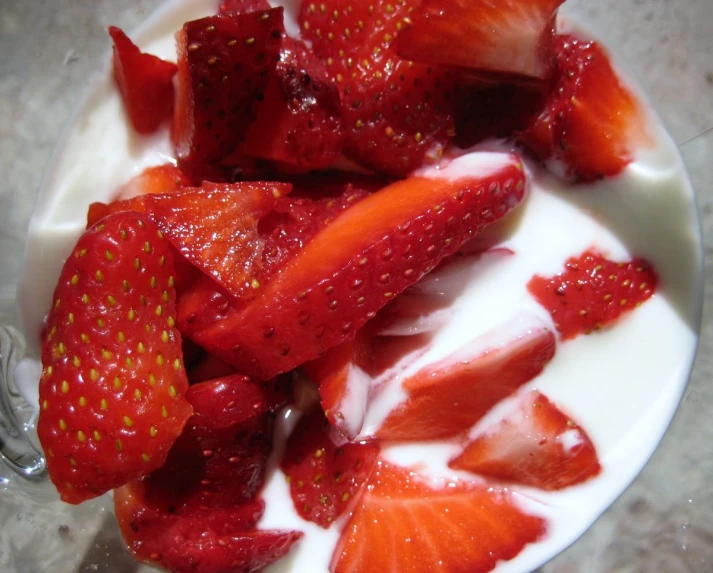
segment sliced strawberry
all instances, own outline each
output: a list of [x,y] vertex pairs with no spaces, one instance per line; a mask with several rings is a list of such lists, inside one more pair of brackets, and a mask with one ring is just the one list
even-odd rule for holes
[[464,451],[449,464],[453,468],[465,470],[499,480],[527,485],[550,491],[562,489],[581,483],[598,475],[601,470],[595,448],[588,436],[581,428],[540,393],[533,392],[518,405],[517,409],[493,426],[487,428],[466,445]]
[[517,75],[540,79],[548,77],[551,72],[552,39],[554,35],[557,10],[564,0],[447,0],[425,0],[409,15],[410,25],[402,30],[395,42],[395,49],[400,56],[408,59],[452,66],[459,66],[483,72],[511,75]]
[[199,350],[199,355],[191,367],[187,368],[187,372],[189,383],[203,382],[232,375],[236,373],[234,368],[215,357],[202,351],[197,345],[195,345]]
[[145,197],[140,195],[132,198],[112,202],[107,204],[100,202],[91,203],[88,209],[87,218],[87,229],[91,228],[100,221],[111,214],[131,212],[141,213],[145,213]]
[[344,531],[334,552],[330,570],[336,573],[398,573],[424,571],[442,571],[452,573],[479,573],[493,570],[498,562],[514,558],[529,543],[535,542],[545,534],[546,527],[543,519],[528,515],[518,508],[512,495],[508,491],[462,481],[450,482],[439,480],[432,484],[410,470],[379,461],[367,484],[362,497]]
[[256,104],[263,99],[265,88],[274,71],[283,32],[282,7],[265,11],[239,14],[232,12],[185,23],[178,35],[178,86],[173,128],[173,138],[180,166],[193,174],[218,163],[235,149],[242,140],[249,124],[254,120]]
[[50,477],[66,502],[79,503],[146,474],[163,465],[169,450],[191,414],[191,407],[184,396],[188,386],[181,353],[181,334],[174,328],[175,312],[174,265],[171,247],[151,221],[134,213],[111,215],[101,224],[84,233],[64,265],[47,320],[47,333],[42,346],[43,374],[40,383],[40,411],[38,434],[46,454]]
[[377,437],[386,440],[432,440],[451,437],[466,432],[495,405],[538,375],[554,356],[556,343],[551,331],[540,325],[527,322],[523,325],[507,326],[485,334],[470,345],[454,353],[441,361],[426,367],[401,383],[408,396],[405,401],[390,413],[377,433]]
[[541,113],[520,136],[520,141],[542,160],[551,162],[556,173],[570,180],[588,182],[620,173],[631,161],[636,148],[649,142],[643,110],[635,97],[622,83],[613,69],[606,53],[597,43],[582,41],[573,36],[557,36],[556,41],[556,59],[557,69],[553,87]]
[[395,183],[360,201],[320,231],[242,311],[226,315],[225,319],[190,335],[197,343],[239,370],[258,379],[267,379],[317,357],[327,349],[346,340],[390,300],[431,270],[445,257],[457,251],[464,242],[517,205],[525,192],[525,176],[520,161],[512,154],[489,155],[483,177],[475,175],[456,179],[416,177]]
[[334,163],[341,153],[344,136],[342,125],[339,92],[328,78],[324,65],[301,41],[284,37],[275,76],[268,85],[255,122],[250,126],[241,149],[247,156],[273,160],[290,168],[305,171],[326,167]]
[[264,509],[264,502],[255,499],[262,485],[266,462],[270,449],[270,415],[266,412],[277,404],[273,398],[261,399],[269,395],[242,376],[195,385],[186,394],[195,411],[185,430],[171,451],[166,465],[140,482],[132,482],[115,493],[115,507],[122,533],[133,555],[139,560],[180,573],[211,573],[259,571],[285,554],[302,535],[296,532],[260,531],[254,529]]
[[236,13],[243,13],[257,11],[266,11],[270,9],[270,6],[267,0],[222,0],[219,9],[219,14],[225,14],[233,12]]
[[524,86],[511,84],[497,85],[489,85],[481,83],[471,85],[461,85],[458,96],[458,104],[456,110],[456,143],[463,148],[468,148],[489,138],[508,138],[527,127],[542,108],[547,93],[542,86]]
[[391,42],[401,28],[411,9],[418,4],[417,0],[394,2],[386,0],[359,3],[331,0],[319,3],[303,2],[300,17],[303,37],[311,41],[316,54],[326,62],[328,72],[340,89],[346,138],[345,151],[350,158],[367,167],[393,176],[405,176],[428,160],[435,160],[453,132],[453,115],[455,75],[449,71],[432,66],[402,60],[390,48]]
[[[272,211],[259,221],[258,230],[262,244],[261,274],[258,278],[261,288],[323,228],[345,210],[356,204],[362,199],[383,186],[384,182],[378,178],[350,175],[321,174],[317,177],[295,178],[295,188],[290,195],[280,197]],[[223,289],[208,277],[203,277],[193,284],[189,291],[182,294],[178,301],[178,324],[182,331],[188,336],[226,318],[230,314],[236,313],[241,307],[241,302],[233,298]]]
[[191,186],[191,181],[178,167],[171,163],[145,168],[141,173],[130,180],[119,189],[117,198],[121,200],[143,195],[169,193],[187,187]]
[[543,277],[536,275],[528,284],[529,291],[550,314],[563,340],[571,339],[580,334],[589,334],[615,322],[621,315],[634,309],[654,295],[658,285],[658,278],[650,263],[639,258],[625,263],[618,263],[606,259],[595,250],[590,250],[579,256],[568,259],[563,272],[553,277]]
[[286,454],[281,464],[282,469],[290,483],[290,490],[295,507],[300,516],[327,529],[351,505],[352,499],[361,488],[370,473],[378,455],[379,447],[372,443],[349,443],[337,446],[330,437],[330,426],[322,411],[318,409],[302,419],[291,435],[286,448]]
[[174,101],[173,77],[177,70],[176,65],[149,54],[143,54],[120,28],[110,26],[108,30],[114,44],[113,53],[113,74],[131,123],[136,131],[143,134],[153,133],[166,120],[170,117]]
[[278,198],[290,192],[291,184],[256,182],[252,183],[218,184],[206,183],[200,188],[189,188],[173,193],[147,197],[144,204],[147,212],[155,220],[171,242],[182,254],[237,298],[243,298],[260,285],[256,283],[261,263],[260,258],[262,243],[258,235],[258,221],[274,207]]
[[356,334],[354,338],[328,350],[322,357],[302,365],[301,370],[308,378],[318,386],[322,409],[331,425],[349,439],[354,439],[361,430],[366,412],[372,378],[365,372],[371,365],[373,352],[372,337],[368,329],[362,328]]

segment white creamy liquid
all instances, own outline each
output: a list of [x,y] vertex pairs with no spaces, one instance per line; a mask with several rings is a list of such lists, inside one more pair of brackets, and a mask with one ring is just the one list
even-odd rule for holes
[[[549,518],[548,537],[528,547],[512,561],[498,565],[497,572],[529,572],[574,541],[635,477],[658,443],[681,397],[693,358],[700,310],[700,274],[701,252],[693,194],[676,149],[654,117],[650,126],[657,140],[657,149],[646,151],[619,176],[590,186],[569,187],[529,164],[532,185],[529,195],[511,218],[510,233],[501,244],[515,254],[494,259],[467,286],[454,302],[457,312],[448,313],[430,348],[390,383],[391,387],[367,411],[365,433],[376,430],[389,410],[405,398],[398,382],[421,367],[448,355],[466,343],[508,322],[533,319],[553,327],[548,313],[527,293],[526,284],[534,274],[552,275],[561,270],[566,259],[593,247],[615,261],[641,255],[651,261],[661,277],[660,289],[653,298],[609,329],[558,345],[556,355],[543,373],[517,394],[539,389],[584,428],[597,448],[604,471],[597,479],[562,492],[548,493],[525,487],[515,487],[517,498],[527,510]],[[46,176],[29,229],[24,270],[18,298],[30,347],[37,354],[39,334],[62,264],[84,228],[87,208],[90,202],[111,200],[119,186],[148,166],[172,160],[167,130],[145,139],[132,133],[108,70],[93,80],[88,95],[62,139]],[[326,573],[339,533],[340,521],[327,531],[301,519],[294,510],[285,478],[276,467],[286,438],[300,413],[288,410],[280,416],[264,496],[267,506],[261,527],[302,530],[306,536],[287,557],[269,568],[268,572]],[[215,13],[218,0],[171,0],[131,37],[145,50],[175,62],[174,32],[186,21]],[[401,445],[385,448],[384,455],[394,462],[417,466],[431,476],[470,477],[447,467],[448,460],[458,453],[458,447],[447,443]],[[425,170],[424,175],[451,178],[487,167],[493,156],[465,155],[441,171]],[[37,398],[37,371],[25,366],[20,382],[26,395]],[[484,428],[517,399],[517,395],[498,405],[474,431]],[[287,30],[295,31],[295,2],[284,2],[291,7]],[[561,438],[572,444],[578,436]]]

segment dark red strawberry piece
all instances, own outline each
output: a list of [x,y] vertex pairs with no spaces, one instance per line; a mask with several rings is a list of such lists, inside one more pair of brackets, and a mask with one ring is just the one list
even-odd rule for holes
[[269,10],[238,14],[233,12],[185,23],[178,35],[178,87],[173,128],[173,137],[180,166],[193,174],[200,172],[207,166],[216,165],[233,151],[244,138],[247,128],[254,119],[256,106],[264,97],[264,91],[274,71],[284,30],[282,23],[282,7]]
[[160,467],[191,413],[191,407],[184,396],[188,386],[182,358],[180,333],[175,328],[175,272],[172,250],[158,229],[150,220],[135,213],[113,215],[83,234],[64,266],[55,292],[42,348],[43,373],[40,383],[40,413],[38,435],[47,456],[49,474],[64,500],[70,503],[79,503],[146,474]]
[[267,0],[222,0],[219,9],[219,14],[236,13],[242,13],[258,11],[266,11],[271,8]]
[[598,475],[601,469],[594,446],[584,430],[564,414],[543,395],[534,391],[501,421],[486,429],[466,445],[464,451],[450,463],[451,467],[468,471],[498,480],[527,485],[550,491],[562,489],[581,483]]
[[395,183],[360,201],[319,232],[243,310],[227,315],[225,319],[191,335],[196,342],[240,371],[260,379],[267,379],[317,357],[327,349],[346,340],[389,301],[432,269],[445,257],[456,252],[464,242],[517,205],[525,192],[525,177],[521,163],[514,155],[487,155],[488,168],[481,178],[477,173],[464,178],[416,177]]
[[571,339],[582,333],[589,334],[614,322],[623,314],[636,308],[654,294],[658,285],[658,278],[650,263],[638,258],[625,263],[611,262],[594,250],[589,250],[580,256],[568,259],[563,272],[553,277],[536,276],[528,283],[528,289],[542,306],[548,310],[563,340]]
[[344,136],[342,125],[339,92],[328,78],[324,65],[301,41],[284,37],[275,76],[268,85],[255,122],[250,126],[241,149],[248,156],[276,161],[288,169],[304,171],[327,167],[336,161],[341,154]]
[[296,532],[258,531],[255,527],[264,510],[264,503],[256,498],[262,485],[267,457],[270,451],[271,419],[269,411],[284,401],[283,380],[276,380],[266,386],[256,385],[244,377],[236,376],[192,386],[186,395],[195,411],[170,454],[165,466],[139,482],[134,482],[115,492],[115,507],[122,533],[136,559],[177,572],[194,572],[211,573],[259,571],[285,554],[302,535]]
[[481,82],[460,85],[456,113],[456,144],[465,149],[490,138],[508,138],[527,127],[542,108],[547,92],[542,85],[526,86],[511,84],[489,84]]
[[606,176],[616,175],[630,163],[637,147],[648,145],[649,138],[642,109],[635,97],[623,84],[612,67],[607,54],[597,43],[582,41],[573,36],[557,36],[556,41],[556,72],[551,92],[540,114],[520,136],[520,141],[539,158],[549,163],[555,173],[573,181],[591,182]]
[[290,490],[296,510],[300,516],[327,529],[349,507],[371,472],[380,448],[374,443],[348,443],[337,446],[330,437],[330,425],[321,410],[317,409],[302,419],[291,435],[286,448],[286,454],[280,466],[290,482]]
[[552,39],[554,35],[557,9],[565,0],[498,0],[424,0],[409,16],[409,25],[402,30],[395,42],[395,49],[400,56],[409,59],[445,65],[458,66],[499,75],[517,75],[540,79],[548,77],[551,72]]
[[444,571],[456,573],[484,573],[493,570],[499,562],[512,559],[528,544],[539,540],[546,533],[546,525],[543,519],[525,514],[517,505],[512,495],[507,491],[461,480],[450,482],[441,479],[434,483],[411,470],[379,461],[335,549],[330,570],[336,573],[398,573],[424,571]]
[[315,52],[327,65],[327,71],[341,91],[342,111],[346,133],[345,152],[350,158],[367,167],[393,176],[404,176],[427,161],[435,161],[453,132],[453,117],[455,74],[434,66],[409,62],[398,57],[390,46],[417,1],[392,2],[385,0],[368,3],[358,3],[333,0],[319,3],[303,2],[300,16],[303,37],[311,41]]
[[427,366],[401,383],[407,394],[406,401],[391,411],[377,433],[378,437],[385,440],[432,440],[451,437],[466,432],[495,405],[538,375],[554,356],[556,344],[554,334],[543,326],[527,322],[514,330],[512,325],[485,335],[439,362]]
[[132,125],[137,132],[144,134],[152,133],[166,120],[170,117],[174,102],[174,91],[173,78],[177,70],[176,65],[149,54],[142,53],[121,29],[114,27],[108,27],[114,44],[113,53],[113,74]]

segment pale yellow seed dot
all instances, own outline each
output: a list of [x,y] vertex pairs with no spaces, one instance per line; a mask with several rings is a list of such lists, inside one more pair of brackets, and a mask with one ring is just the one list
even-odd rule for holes
[[80,431],[77,432],[77,439],[81,442],[85,442],[86,440],[86,436],[84,432],[80,430]]
[[255,43],[255,38],[248,38],[245,40],[245,44],[247,45],[251,45]]
[[79,399],[79,406],[81,407],[85,407],[87,403],[86,397],[82,396]]
[[150,429],[150,435],[153,439],[154,436],[155,438],[158,433],[158,431],[155,426],[151,426]]
[[251,287],[254,289],[256,289],[260,288],[261,284],[257,279],[252,279],[251,283]]
[[354,124],[355,129],[360,129],[362,128],[364,124],[362,120],[361,119],[357,119],[359,120],[356,120],[355,125]]
[[170,386],[169,389],[169,394],[172,398],[176,398],[177,394],[177,391],[175,387],[174,386]]
[[144,461],[148,463],[150,460],[151,459],[149,454],[145,453],[142,453],[142,456],[141,456]]
[[122,441],[119,439],[118,438],[115,442],[115,447],[117,451],[122,451],[123,447]]
[[126,338],[125,339],[125,334],[123,331],[119,331],[117,335],[117,337],[118,341],[122,343],[125,342]]
[[155,310],[155,314],[158,316],[162,316],[163,312],[163,309],[161,305],[158,305]]
[[79,276],[80,275],[76,274],[72,276],[71,280],[71,284],[75,286],[78,284],[79,280]]
[[113,254],[110,250],[106,250],[105,255],[106,259],[110,261],[114,258]]
[[168,280],[168,284],[169,288],[173,288],[175,284],[175,280],[173,276],[170,276]]
[[80,337],[83,343],[87,344],[90,340],[89,337],[85,333],[81,333]]
[[141,267],[141,263],[139,259],[140,258],[135,258],[134,261],[133,265],[136,270],[139,270]]
[[158,230],[157,233],[158,238],[162,240],[164,237],[164,236],[161,230]]
[[104,281],[103,280],[103,274],[101,270],[97,270],[95,274],[95,277],[98,282]]
[[107,360],[112,358],[112,356],[110,352],[107,349],[103,348],[102,351],[102,356]]
[[163,355],[159,353],[156,358],[156,362],[159,366],[163,366],[165,362]]
[[144,344],[142,343],[144,342],[139,342],[137,346],[137,351],[140,353],[144,353],[146,349]]
[[145,253],[150,254],[152,250],[151,244],[147,241],[144,244],[143,249]]
[[42,409],[46,411],[48,409],[49,405],[49,404],[47,400],[44,400],[42,404]]
[[122,385],[121,379],[118,376],[114,378],[113,383],[114,388],[117,390],[121,389]]
[[128,281],[127,280],[123,280],[122,283],[122,289],[124,292],[128,292],[130,289],[130,285]]
[[134,363],[133,359],[131,357],[127,357],[125,361],[127,367],[131,368],[132,366],[133,368]]
[[93,436],[95,440],[96,441],[101,441],[102,437],[100,433],[96,430],[93,432]]
[[161,411],[163,419],[168,417],[168,411],[166,407],[164,406],[163,405]]
[[161,255],[159,259],[159,264],[161,267],[165,266],[166,259],[165,256]]
[[60,307],[61,301],[62,300],[58,299],[55,301],[54,308],[56,309]]
[[130,417],[126,416],[123,416],[123,420],[124,424],[128,427],[132,427],[133,425],[133,421]]
[[108,404],[106,400],[107,399],[102,399],[100,403],[100,406],[102,410],[107,410],[108,408]]
[[69,462],[71,466],[76,467],[77,465],[77,464],[76,460],[72,457],[70,457]]
[[134,393],[134,397],[138,400],[139,400],[142,398],[142,394],[140,390],[139,389],[135,389]]
[[163,343],[167,343],[169,340],[169,335],[167,331],[165,330],[163,330],[161,335],[161,339]]
[[163,302],[168,302],[169,298],[169,296],[168,291],[164,290],[162,293],[162,299],[165,301]]
[[57,347],[57,351],[59,355],[63,355],[66,353],[66,349],[65,345],[61,342],[60,342]]
[[87,250],[85,249],[79,250],[78,257],[82,257],[86,256],[87,252]]
[[154,288],[157,286],[157,280],[155,276],[152,276],[150,280],[150,285],[153,289]]
[[173,317],[169,316],[167,320],[167,323],[170,328],[173,328],[175,325],[175,320]]
[[104,319],[99,318],[98,320],[97,318],[97,325],[101,328],[102,328],[106,325],[105,324],[103,320]]
[[89,298],[87,294],[83,294],[82,298],[81,299],[84,304],[88,304],[89,302]]
[[91,369],[90,370],[90,379],[93,381],[97,381],[99,377],[99,374],[97,370],[93,368]]
[[79,368],[81,365],[81,361],[78,356],[74,356],[73,359],[73,365],[75,368]]
[[173,365],[174,369],[178,371],[181,367],[181,364],[180,359],[176,358],[175,360],[174,358]]
[[148,377],[148,381],[151,386],[155,386],[157,384],[157,380],[154,374],[152,373],[150,373]]
[[52,375],[53,371],[53,365],[52,367],[51,365],[47,367],[46,372],[48,376]]
[[122,228],[120,231],[120,236],[122,240],[127,240],[128,238],[128,234],[126,230]]
[[65,430],[67,429],[67,425],[65,421],[62,419],[60,419],[59,422],[59,428],[64,431]]
[[75,318],[73,313],[69,313],[68,316],[68,323],[73,325]]
[[116,304],[116,300],[112,295],[108,295],[107,297],[107,301],[110,306],[115,306]]
[[61,385],[61,389],[62,393],[66,394],[69,390],[69,383],[65,380],[64,380]]
[[130,309],[127,316],[128,320],[131,321],[135,320],[136,316],[136,313],[134,309]]

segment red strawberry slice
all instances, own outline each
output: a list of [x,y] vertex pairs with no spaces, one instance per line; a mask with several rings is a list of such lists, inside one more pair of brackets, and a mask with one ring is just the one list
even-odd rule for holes
[[266,391],[242,377],[233,377],[192,386],[187,395],[195,411],[183,433],[171,451],[166,465],[140,482],[132,482],[115,493],[115,507],[122,533],[133,555],[139,560],[177,572],[197,572],[210,573],[259,571],[285,554],[302,535],[296,532],[261,531],[254,529],[264,509],[264,502],[255,499],[262,485],[266,462],[270,449],[270,415],[265,412],[281,403],[274,397],[282,393],[280,380]]
[[517,205],[525,192],[525,175],[519,159],[512,154],[489,155],[483,175],[453,179],[446,177],[415,177],[395,183],[364,199],[345,211],[318,233],[242,311],[226,315],[226,319],[190,335],[198,344],[243,372],[259,379],[267,379],[317,357],[327,349],[346,340],[389,301],[432,269],[445,257],[456,252],[464,242]]
[[282,8],[238,14],[233,12],[185,23],[178,35],[178,86],[173,128],[173,137],[179,164],[192,173],[201,171],[207,166],[214,165],[231,153],[243,139],[248,125],[254,120],[256,104],[263,99],[265,88],[274,71],[284,30],[282,23]]
[[38,434],[46,454],[50,476],[65,502],[79,503],[146,474],[163,465],[169,450],[191,414],[191,407],[184,396],[188,386],[181,353],[181,335],[174,327],[175,315],[174,262],[169,244],[151,221],[134,213],[111,215],[99,225],[84,233],[64,265],[47,320],[47,331],[42,348],[43,373],[40,383],[40,411]]
[[620,316],[634,309],[654,295],[658,285],[658,278],[652,266],[646,261],[638,258],[626,263],[620,263],[607,260],[595,250],[589,250],[578,257],[573,257],[567,260],[564,271],[553,277],[534,276],[528,284],[529,291],[550,314],[563,341],[581,334],[589,334],[615,322]]
[[108,30],[114,44],[113,53],[113,74],[131,123],[136,131],[143,134],[153,133],[166,120],[170,117],[174,102],[174,91],[173,78],[177,70],[176,65],[149,54],[142,53],[121,29],[111,26]]
[[319,3],[303,2],[300,17],[303,37],[311,41],[315,52],[327,65],[328,72],[339,88],[342,96],[342,112],[346,133],[345,152],[352,159],[371,169],[395,176],[405,176],[426,161],[436,160],[453,132],[453,115],[455,75],[449,71],[432,66],[405,61],[396,55],[390,46],[417,1],[392,2],[385,0],[360,3],[331,0]]
[[330,424],[350,440],[356,437],[361,430],[365,416],[372,379],[367,373],[372,363],[373,347],[371,334],[366,327],[357,332],[355,337],[327,351],[322,357],[302,365],[301,370],[308,378],[318,386],[322,408]]
[[450,482],[440,480],[432,484],[411,470],[379,461],[364,490],[363,496],[346,527],[334,552],[331,570],[335,573],[398,573],[424,571],[445,571],[455,573],[478,573],[491,571],[499,561],[512,559],[529,543],[535,542],[546,533],[545,520],[525,514],[516,504],[512,495],[508,491],[462,481]]
[[549,491],[558,490],[581,483],[598,475],[601,469],[594,446],[584,430],[563,413],[542,394],[533,391],[517,408],[498,423],[488,428],[467,444],[463,452],[449,464],[453,468],[465,470],[494,479],[528,485]]
[[119,189],[117,198],[121,200],[143,195],[169,193],[187,187],[191,186],[191,181],[178,167],[171,163],[145,168],[141,173],[130,180]]
[[218,184],[206,183],[200,188],[189,188],[173,193],[146,197],[144,205],[146,210],[157,222],[170,241],[185,257],[237,298],[246,297],[259,286],[258,275],[261,265],[260,258],[262,242],[258,234],[258,221],[274,207],[278,198],[290,192],[292,185],[281,183],[257,182],[253,183]]
[[348,443],[337,446],[330,437],[330,426],[322,411],[318,409],[302,419],[290,437],[281,467],[289,481],[291,494],[296,510],[300,516],[327,529],[351,505],[354,497],[359,491],[369,475],[378,455],[379,447],[372,443]]
[[257,11],[266,11],[270,9],[270,6],[267,0],[222,0],[219,9],[219,14],[236,13],[243,13]]
[[647,145],[649,140],[643,110],[633,94],[624,86],[614,70],[605,51],[596,43],[582,41],[573,36],[557,36],[556,41],[556,60],[557,68],[554,85],[541,113],[521,136],[520,141],[538,157],[551,163],[554,171],[569,180],[587,182],[618,174],[630,163],[637,146]]
[[479,71],[498,74],[517,75],[540,79],[548,77],[551,72],[551,55],[557,10],[564,0],[447,0],[425,0],[409,15],[410,25],[404,28],[395,42],[395,49],[400,56],[409,59],[453,66],[459,66]]
[[305,171],[327,167],[335,162],[341,154],[344,136],[342,125],[339,92],[328,78],[324,65],[301,41],[284,37],[275,76],[268,85],[255,122],[250,126],[241,149],[248,156],[276,161],[292,170]]
[[538,375],[554,356],[556,343],[553,333],[543,326],[528,322],[516,326],[508,325],[485,335],[439,362],[428,366],[401,383],[408,395],[407,400],[392,411],[377,432],[377,437],[386,440],[432,440],[452,437],[467,431],[495,405]]

